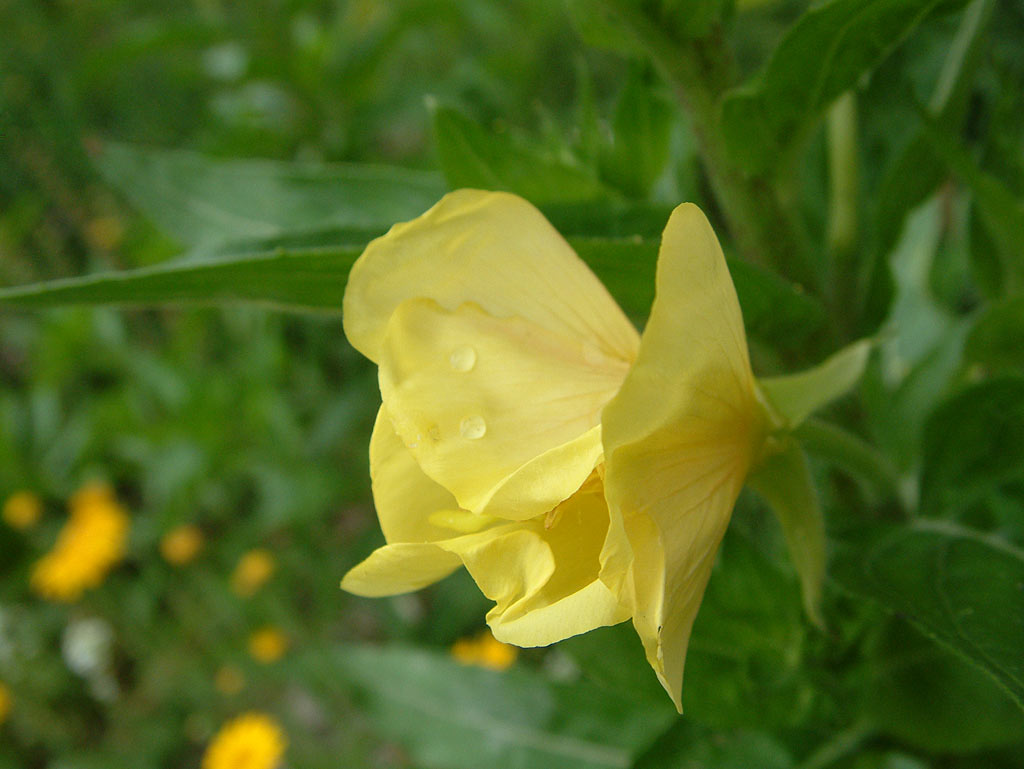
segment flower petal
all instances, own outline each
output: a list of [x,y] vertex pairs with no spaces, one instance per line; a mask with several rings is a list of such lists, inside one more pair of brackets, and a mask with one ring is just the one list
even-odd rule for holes
[[546,513],[577,490],[597,465],[602,452],[599,423],[602,408],[616,392],[627,370],[627,363],[606,356],[576,338],[560,336],[520,317],[496,318],[474,304],[465,304],[450,312],[431,300],[406,300],[394,311],[380,358],[380,383],[384,405],[399,436],[427,475],[453,493],[461,508],[520,521]]
[[395,595],[415,591],[434,583],[447,576],[461,565],[459,557],[433,544],[427,543],[394,543],[378,548],[366,559],[349,571],[342,580],[341,587],[348,592],[365,597],[377,597]]
[[[624,529],[633,552],[631,580],[609,575],[606,579],[611,585],[632,583],[634,624],[644,643],[648,660],[679,709],[685,653],[691,630],[718,546],[757,446],[763,438],[762,414],[756,398],[739,307],[721,249],[707,220],[696,206],[687,203],[675,209],[666,227],[659,256],[656,297],[635,364],[615,398],[607,405],[602,418],[606,465],[606,493],[612,517],[611,532]],[[621,547],[607,546],[601,558],[606,565],[623,562]]]
[[454,531],[431,523],[431,516],[441,511],[458,509],[458,505],[453,496],[441,486],[423,473],[413,456],[397,435],[385,408],[380,407],[370,442],[370,468],[373,496],[380,524],[387,542],[430,542],[451,537]]
[[628,602],[622,601],[600,580],[600,553],[607,529],[608,513],[601,485],[599,480],[587,485],[543,519],[505,526],[487,533],[445,542],[440,545],[458,552],[484,594],[497,602],[486,618],[497,640],[521,646],[544,646],[599,627],[619,623],[629,618]]
[[554,333],[593,344],[604,353],[629,362],[637,346],[637,333],[604,287],[539,211],[526,201],[509,193],[460,190],[449,194],[425,214],[411,222],[395,225],[387,234],[371,242],[351,271],[344,299],[344,326],[350,342],[371,360],[379,361],[388,322],[398,305],[411,298],[431,298],[450,311],[472,301],[494,317],[518,316]]

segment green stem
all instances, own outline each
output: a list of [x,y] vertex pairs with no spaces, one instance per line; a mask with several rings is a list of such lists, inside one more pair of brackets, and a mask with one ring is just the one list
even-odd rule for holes
[[858,172],[857,163],[857,128],[856,97],[852,91],[848,91],[838,98],[828,111],[827,130],[830,191],[828,233],[829,250],[840,269],[837,277],[844,278],[843,261],[847,260],[855,245],[857,233]]
[[797,427],[794,434],[809,452],[828,460],[858,476],[873,483],[879,490],[903,503],[905,502],[900,476],[894,466],[872,446],[857,436],[833,424],[811,417]]
[[791,279],[817,289],[810,260],[809,238],[795,215],[795,208],[781,197],[779,180],[745,174],[732,162],[718,126],[719,96],[736,81],[732,60],[719,31],[697,40],[675,41],[648,17],[634,0],[604,0],[606,7],[630,35],[648,54],[664,79],[672,86],[678,99],[689,115],[711,185],[739,250],[751,262],[770,265]]

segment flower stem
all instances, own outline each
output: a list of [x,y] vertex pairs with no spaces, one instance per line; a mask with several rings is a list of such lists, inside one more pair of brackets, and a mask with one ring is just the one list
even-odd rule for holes
[[796,214],[796,206],[786,204],[781,191],[786,188],[777,179],[746,174],[732,161],[718,125],[720,96],[735,83],[736,77],[731,56],[720,30],[716,29],[704,38],[680,41],[672,38],[632,0],[604,0],[604,4],[624,29],[648,54],[664,79],[670,84],[683,108],[689,115],[711,186],[739,250],[749,261],[771,266],[793,280],[817,289],[809,254],[809,239]]

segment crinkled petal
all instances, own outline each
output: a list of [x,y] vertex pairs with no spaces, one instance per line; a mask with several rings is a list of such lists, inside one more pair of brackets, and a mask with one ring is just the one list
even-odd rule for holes
[[425,474],[451,492],[461,508],[515,520],[525,520],[549,511],[579,488],[599,462],[602,451],[599,426],[601,410],[618,389],[627,370],[627,363],[608,357],[578,339],[558,335],[520,317],[496,318],[474,304],[465,304],[450,312],[431,300],[415,299],[404,302],[394,311],[380,358],[380,382],[384,405],[396,431]]
[[348,592],[365,597],[377,597],[395,595],[418,590],[446,577],[462,564],[458,556],[431,543],[394,543],[378,548],[369,557],[353,568],[344,577],[340,586]]
[[543,519],[500,527],[485,533],[447,541],[439,545],[458,552],[484,594],[497,603],[486,617],[496,638],[504,642],[526,647],[547,645],[596,628],[621,622],[629,618],[628,600],[621,600],[600,579],[600,553],[607,529],[608,513],[601,486],[599,482],[590,484]]
[[425,214],[411,222],[395,225],[387,234],[371,242],[351,271],[344,299],[344,328],[351,343],[370,359],[379,362],[388,323],[396,308],[410,298],[430,298],[449,311],[472,301],[496,318],[517,316],[558,335],[591,343],[602,353],[630,362],[638,345],[636,331],[597,278],[538,210],[526,201],[510,193],[459,190],[449,194]]
[[382,407],[378,413],[370,443],[370,467],[373,496],[380,524],[387,542],[430,542],[451,537],[454,532],[431,522],[431,517],[440,511],[457,509],[458,505],[453,496],[436,482],[423,473],[413,456],[395,432],[386,410]]
[[[683,665],[690,632],[717,549],[763,431],[738,303],[718,241],[705,217],[696,206],[687,203],[674,210],[664,233],[658,262],[656,297],[635,364],[615,398],[607,405],[602,419],[606,464],[606,493],[613,521],[609,531],[626,531],[634,565],[627,579],[609,572],[608,584],[632,587],[634,622],[652,665],[677,707],[681,707]],[[621,540],[607,543],[602,558],[607,567],[626,561]]]

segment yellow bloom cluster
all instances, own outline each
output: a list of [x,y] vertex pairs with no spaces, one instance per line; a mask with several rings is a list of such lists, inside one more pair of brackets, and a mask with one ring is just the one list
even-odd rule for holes
[[454,659],[464,665],[472,665],[499,671],[505,670],[512,666],[518,655],[517,647],[497,641],[491,632],[486,630],[472,638],[462,638],[455,642],[451,649],[451,654]]
[[346,574],[341,586],[361,596],[383,596],[419,589],[464,566],[495,605],[486,618],[497,640],[519,646],[539,646],[631,618],[653,668],[678,708],[689,634],[736,498],[764,444],[768,420],[752,375],[740,309],[719,243],[703,213],[690,203],[675,208],[665,228],[658,260],[655,301],[642,338],[593,273],[533,206],[512,194],[462,190],[449,194],[427,213],[373,241],[352,269],[344,301],[344,323],[349,342],[378,365],[382,402],[371,440],[370,461],[374,501],[387,544]]
[[69,520],[62,529],[52,550],[34,565],[31,580],[32,588],[45,599],[62,602],[76,602],[85,590],[99,586],[113,567],[123,558],[129,529],[129,518],[108,487],[97,484],[82,489],[73,496],[69,504],[70,512]]
[[248,712],[224,725],[208,746],[202,761],[202,769],[273,769],[278,766],[287,746],[287,740],[281,727],[270,716],[256,712]]

